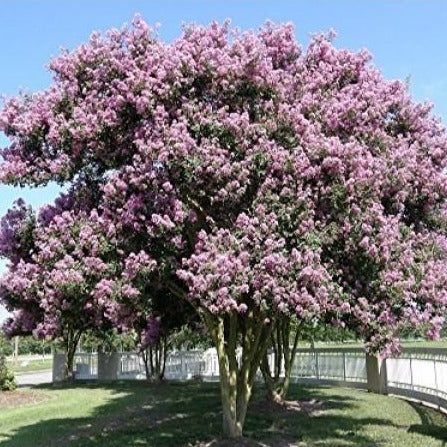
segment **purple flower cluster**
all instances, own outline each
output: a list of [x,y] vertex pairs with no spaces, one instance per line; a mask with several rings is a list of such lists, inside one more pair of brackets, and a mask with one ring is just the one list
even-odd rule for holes
[[152,316],[147,319],[145,328],[141,332],[141,338],[140,349],[143,350],[150,346],[153,346],[159,342],[161,333],[161,322],[159,318]]

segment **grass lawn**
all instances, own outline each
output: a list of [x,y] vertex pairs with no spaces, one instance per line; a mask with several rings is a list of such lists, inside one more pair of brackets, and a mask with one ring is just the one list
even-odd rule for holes
[[17,362],[7,361],[7,365],[10,369],[16,373],[31,372],[44,370],[48,370],[52,368],[52,358],[51,356],[44,359],[34,359],[25,364],[24,362],[19,359]]
[[[170,383],[159,386],[138,382],[116,382],[112,384],[81,384],[60,387],[42,386],[19,391],[33,395],[22,404],[16,402],[10,406],[0,406],[0,446],[5,447],[77,447],[100,446],[104,447],[147,446],[161,447],[200,446],[270,446],[281,447],[304,446],[423,447],[445,446],[447,442],[447,418],[436,411],[392,397],[374,395],[349,389],[318,386],[293,386],[289,399],[301,401],[305,410],[300,410],[298,405],[274,411],[264,402],[262,390],[258,390],[252,403],[246,425],[245,434],[250,440],[242,443],[219,441],[221,418],[218,385],[213,383]],[[305,400],[313,403],[305,405]]]

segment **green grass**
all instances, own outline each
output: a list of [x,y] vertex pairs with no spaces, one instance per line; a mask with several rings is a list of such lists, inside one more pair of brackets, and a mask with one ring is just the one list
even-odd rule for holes
[[47,357],[49,358],[32,360],[27,364],[22,364],[23,361],[19,359],[17,362],[12,361],[8,361],[7,364],[8,368],[9,368],[16,373],[31,372],[37,371],[48,370],[52,368],[52,357]]
[[[220,437],[221,417],[218,385],[213,383],[170,383],[159,386],[140,382],[116,382],[112,384],[83,384],[60,387],[47,386],[36,387],[27,392],[41,392],[49,398],[45,401],[14,408],[0,409],[0,446],[5,447],[99,447],[147,446],[160,447],[172,447],[204,445]],[[372,447],[439,447],[447,445],[447,418],[433,410],[389,396],[380,396],[342,388],[293,385],[290,395],[291,399],[322,401],[322,408],[310,414],[300,411],[287,410],[273,411],[264,403],[262,390],[256,391],[246,424],[245,435],[253,441],[244,445],[256,446],[345,447],[353,446]],[[221,444],[216,442],[210,445],[239,445],[233,443]]]

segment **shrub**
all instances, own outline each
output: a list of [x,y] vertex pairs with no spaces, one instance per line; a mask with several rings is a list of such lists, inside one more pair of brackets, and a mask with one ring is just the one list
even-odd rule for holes
[[16,389],[17,385],[15,379],[14,374],[6,365],[5,357],[0,355],[0,391],[12,391]]

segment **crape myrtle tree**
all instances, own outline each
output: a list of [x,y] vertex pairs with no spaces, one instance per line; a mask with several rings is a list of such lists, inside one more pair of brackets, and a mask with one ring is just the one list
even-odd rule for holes
[[36,268],[32,263],[32,254],[35,250],[35,244],[34,231],[36,227],[36,216],[31,207],[27,206],[23,200],[19,199],[14,205],[2,218],[0,222],[0,254],[8,263],[8,272],[2,277],[0,287],[0,296],[1,302],[10,311],[18,309],[15,315],[14,322],[10,317],[6,322],[3,328],[4,334],[9,337],[27,334],[35,327],[36,322],[43,314],[36,300],[25,298],[21,293],[15,294],[12,290],[23,290],[27,283],[23,281],[23,275],[34,276]]
[[0,288],[0,296],[3,304],[14,313],[4,324],[5,333],[9,336],[33,334],[37,338],[53,338],[60,337],[67,352],[66,375],[71,374],[74,352],[80,336],[91,316],[84,308],[85,296],[81,291],[85,286],[75,260],[70,254],[75,248],[70,246],[69,239],[73,236],[68,229],[74,221],[71,215],[58,216],[51,225],[45,218],[42,227],[37,224],[34,212],[20,200],[2,219],[2,230],[0,236],[3,257],[9,259],[8,271],[1,277]]
[[[154,351],[154,375],[160,379],[163,375],[169,335],[191,319],[191,306],[185,302],[174,303],[167,290],[162,297],[145,290],[150,296],[142,300],[139,292],[131,283],[146,285],[143,275],[153,267],[153,260],[133,254],[123,259],[117,255],[113,226],[107,225],[107,233],[102,232],[103,226],[96,212],[87,213],[85,209],[91,208],[92,199],[84,186],[77,185],[76,196],[72,193],[60,195],[55,204],[42,208],[36,220],[34,211],[21,200],[17,201],[2,219],[0,234],[0,252],[9,262],[9,269],[0,281],[0,300],[15,314],[5,322],[4,329],[8,336],[31,334],[38,339],[57,340],[67,354],[66,377],[72,377],[74,355],[81,336],[87,333],[103,338],[104,346],[112,347],[109,339],[114,331],[129,333],[132,329],[141,335],[140,343]],[[172,303],[165,308],[161,304],[161,298],[163,303]],[[157,331],[154,331],[153,322],[157,322]],[[134,266],[137,261],[138,273]]]
[[[112,262],[111,254],[115,253],[112,233],[103,233],[99,216],[95,212],[89,213],[81,210],[74,202],[72,195],[63,195],[56,201],[56,205],[43,208],[36,219],[32,209],[20,201],[2,218],[0,236],[1,254],[10,261],[7,271],[0,280],[0,299],[8,310],[14,311],[13,316],[5,321],[4,330],[8,336],[33,334],[38,339],[59,339],[67,355],[65,374],[67,378],[72,376],[74,355],[81,335],[87,331],[101,332],[116,327],[120,330],[128,330],[135,318],[135,312],[130,312],[125,304],[125,299],[134,298],[139,294],[126,280],[125,275],[130,272],[125,260],[123,269],[120,263]],[[105,291],[119,295],[120,302],[116,299],[105,299]],[[114,277],[113,283],[106,277]],[[72,211],[65,210],[69,204]],[[116,281],[117,272],[121,274]]]
[[159,382],[164,380],[166,360],[168,352],[172,348],[178,334],[182,329],[189,328],[193,330],[198,323],[197,314],[189,303],[185,300],[181,300],[168,289],[157,289],[151,290],[146,287],[146,291],[142,295],[145,299],[140,300],[141,309],[140,313],[141,317],[134,323],[134,329],[137,335],[137,347],[144,363],[146,376],[147,379],[153,379]]
[[[127,333],[134,329],[140,336],[140,347],[148,347],[152,357],[146,358],[151,366],[152,375],[162,380],[169,338],[175,330],[192,319],[191,314],[192,307],[186,301],[174,303],[169,291],[158,295],[148,290],[144,275],[150,270],[155,262],[144,256],[132,254],[122,260],[122,256],[117,256],[113,225],[108,225],[105,234],[98,214],[94,210],[89,214],[85,209],[91,208],[92,198],[84,186],[77,185],[76,194],[64,194],[56,200],[56,204],[43,207],[36,220],[34,211],[20,199],[1,220],[0,242],[1,254],[10,261],[8,270],[0,282],[0,297],[9,310],[16,312],[6,321],[4,328],[8,336],[32,334],[36,338],[49,340],[58,339],[67,355],[66,378],[72,377],[74,356],[81,336],[89,334],[103,339],[102,349],[115,349],[110,340],[114,332]],[[144,292],[144,300],[138,289],[132,286],[132,282],[139,285]],[[171,305],[165,308],[162,303]]]
[[[385,354],[397,350],[400,328],[424,327],[431,338],[438,335],[446,302],[445,263],[446,134],[439,121],[430,115],[430,106],[413,102],[403,82],[384,80],[366,51],[337,50],[330,42],[331,36],[316,35],[304,51],[295,40],[292,25],[267,25],[256,32],[230,31],[228,24],[186,27],[179,39],[166,44],[138,17],[130,28],[92,35],[90,42],[53,60],[49,65],[55,80],[45,92],[12,98],[6,102],[0,116],[0,126],[12,143],[2,150],[1,181],[7,184],[40,186],[50,181],[74,185],[81,179],[95,179],[100,189],[94,212],[105,236],[112,227],[115,248],[122,259],[132,258],[133,274],[153,262],[144,279],[153,290],[168,289],[180,299],[189,300],[205,323],[218,351],[225,435],[240,437],[256,373],[272,334],[284,318],[296,318],[299,323],[326,321],[337,327],[348,327],[364,339],[368,350]],[[113,287],[98,288],[98,299],[113,301]],[[239,360],[236,353],[238,345],[242,352]]]

